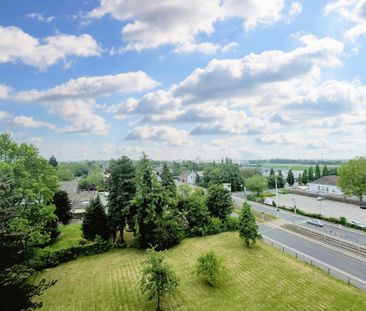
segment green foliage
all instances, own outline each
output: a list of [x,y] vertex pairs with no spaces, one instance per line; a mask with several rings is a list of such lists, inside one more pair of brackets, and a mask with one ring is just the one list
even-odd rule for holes
[[89,240],[94,240],[98,235],[102,238],[106,240],[110,237],[110,232],[107,219],[107,216],[101,203],[98,195],[95,199],[90,202],[83,217],[82,228],[83,237]]
[[321,173],[320,168],[318,163],[316,164],[315,173],[315,180],[319,179],[321,177]]
[[207,197],[204,192],[200,189],[193,189],[186,185],[179,186],[177,209],[184,215],[186,223],[185,227],[185,236],[202,236],[207,234],[210,223],[209,212],[206,203]]
[[219,219],[224,219],[232,212],[233,208],[233,204],[230,192],[221,185],[219,184],[214,184],[209,187],[208,192],[207,200],[206,204],[211,216],[221,218]]
[[360,200],[362,200],[362,196],[366,193],[366,158],[355,158],[357,159],[350,160],[346,163],[341,166],[338,171],[339,175],[338,181],[338,185],[345,194],[350,195],[355,195],[359,196]]
[[219,281],[223,278],[224,274],[224,269],[223,258],[219,257],[212,251],[208,251],[198,257],[197,262],[196,270],[198,275],[205,279],[212,288],[218,285]]
[[72,205],[67,193],[67,192],[63,191],[59,191],[57,192],[56,192],[53,198],[53,203],[56,207],[55,212],[54,212],[60,222],[65,225],[69,223],[72,218],[72,214],[71,209]]
[[271,175],[267,178],[268,182],[268,187],[272,189],[274,189],[276,186],[276,178],[277,180],[277,188],[284,188],[286,182],[283,177],[281,171],[281,175],[277,175],[277,176],[274,174]]
[[80,180],[79,184],[79,188],[83,190],[88,190],[88,191],[92,190],[96,190],[100,191],[104,189],[104,183],[103,179],[102,172],[101,170],[90,170],[87,176]]
[[63,167],[59,167],[57,173],[58,176],[61,181],[71,181],[75,179],[74,173],[73,173],[71,169]]
[[157,300],[157,310],[160,310],[161,301],[165,296],[173,294],[180,283],[179,279],[169,265],[164,262],[164,258],[163,254],[150,249],[148,252],[148,260],[147,264],[144,268],[142,277],[140,281],[140,288],[142,293],[147,296],[148,300]]
[[308,177],[307,170],[304,170],[303,174],[302,175],[301,180],[302,184],[306,185],[307,184],[309,180]]
[[251,209],[250,205],[246,202],[244,202],[239,218],[239,234],[240,238],[244,241],[247,247],[249,247],[250,243],[255,244],[258,237],[258,226],[256,223],[256,221]]
[[50,165],[54,167],[55,168],[59,167],[58,166],[58,163],[55,157],[52,155],[49,160],[48,163]]
[[247,167],[243,168],[240,169],[241,175],[242,175],[244,179],[252,177],[256,175],[260,175],[260,173],[257,168]]
[[322,176],[329,176],[330,175],[328,170],[327,165],[324,165],[322,173]]
[[308,171],[308,178],[309,182],[314,181],[315,179],[314,170],[313,172],[313,167],[310,167]]
[[119,159],[111,162],[110,169],[110,177],[108,178],[107,185],[109,191],[108,202],[109,206],[108,211],[108,219],[112,234],[113,240],[115,241],[117,236],[117,232],[119,232],[119,243],[123,243],[123,232],[127,221],[130,229],[134,229],[134,221],[135,211],[131,205],[133,199],[136,191],[135,182],[135,169],[131,160],[128,157],[124,156]]
[[294,176],[291,168],[288,172],[287,179],[286,178],[287,183],[291,186],[293,186],[295,181]]
[[245,183],[248,190],[255,192],[259,195],[262,192],[267,189],[267,181],[266,177],[261,176],[257,175],[258,176],[249,177],[251,178],[246,179]]
[[167,165],[167,163],[164,163],[163,166],[161,174],[161,183],[164,189],[165,189],[170,193],[172,197],[175,197],[177,191],[175,183]]

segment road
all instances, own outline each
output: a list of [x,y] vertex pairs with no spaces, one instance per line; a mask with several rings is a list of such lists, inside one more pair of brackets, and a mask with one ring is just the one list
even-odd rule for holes
[[342,271],[346,272],[363,280],[366,281],[366,263],[340,253],[336,251],[322,246],[316,243],[312,242],[291,234],[285,231],[263,224],[259,224],[260,233],[266,236],[285,245],[330,265]]
[[[366,281],[366,263],[350,256],[345,255],[336,251],[336,250],[325,247],[317,243],[308,240],[267,224],[260,223],[259,225],[260,233],[265,236],[273,240],[281,243],[314,258],[319,260],[340,270],[350,274],[362,280]],[[320,228],[306,224],[307,217],[280,210],[279,212],[274,208],[261,204],[250,202],[250,204],[255,210],[278,217],[294,224],[305,226],[311,226],[311,229],[326,232],[332,231],[336,234],[340,234],[340,232],[348,239],[360,242],[366,245],[366,235],[358,233],[357,230],[340,230],[334,227],[334,224],[325,223],[325,228]],[[234,201],[239,204],[242,204],[243,199],[234,195],[233,196]]]
[[[289,222],[298,225],[314,230],[334,236],[338,238],[344,239],[350,242],[366,246],[366,233],[359,230],[349,228],[342,226],[341,230],[338,225],[324,221],[322,221],[325,227],[318,227],[305,223],[309,217],[307,217],[295,214],[294,213],[281,210],[277,213],[277,209],[270,206],[253,202],[250,202],[250,205],[256,210],[260,212],[284,219]],[[242,197],[239,197],[234,194],[232,197],[237,204],[241,205],[243,201],[244,201]]]

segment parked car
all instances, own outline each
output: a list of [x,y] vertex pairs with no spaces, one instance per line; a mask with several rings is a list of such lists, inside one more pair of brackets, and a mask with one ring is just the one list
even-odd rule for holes
[[357,226],[361,228],[366,228],[366,225],[363,224],[359,222],[354,220],[350,220],[350,224]]
[[324,226],[322,222],[320,220],[314,219],[308,219],[307,222],[309,224],[317,226],[322,227]]
[[366,209],[366,202],[362,202],[364,203],[361,203],[360,208],[362,209]]

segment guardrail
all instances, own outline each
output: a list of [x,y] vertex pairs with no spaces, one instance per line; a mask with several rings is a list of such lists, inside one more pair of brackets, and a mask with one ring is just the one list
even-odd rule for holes
[[297,259],[318,268],[329,275],[341,280],[362,290],[366,291],[366,281],[363,280],[355,276],[341,270],[315,258],[299,251],[283,244],[272,239],[262,234],[263,240],[264,242],[281,251],[296,258]]

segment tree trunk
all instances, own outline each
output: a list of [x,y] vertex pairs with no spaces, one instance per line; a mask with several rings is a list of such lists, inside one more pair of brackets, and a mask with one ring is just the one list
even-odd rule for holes
[[123,243],[124,241],[124,226],[122,225],[121,224],[119,229],[120,231],[120,242]]
[[162,310],[160,308],[160,297],[158,297],[157,302],[158,302],[157,307],[157,311],[158,311]]

